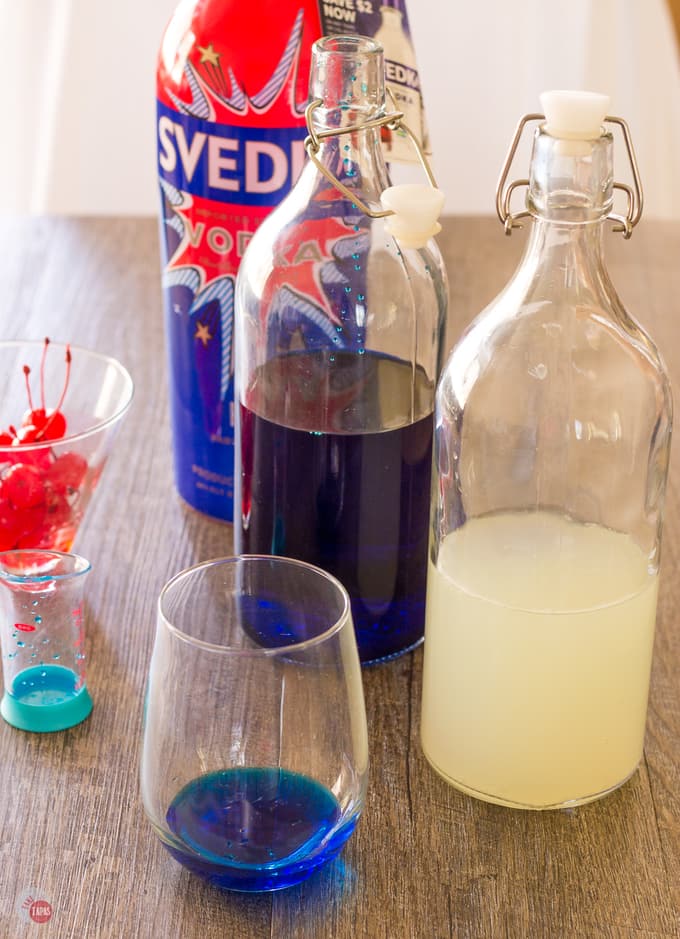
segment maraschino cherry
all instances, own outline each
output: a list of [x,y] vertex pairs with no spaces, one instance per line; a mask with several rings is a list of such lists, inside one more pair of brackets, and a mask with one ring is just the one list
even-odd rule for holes
[[69,344],[65,352],[66,369],[64,383],[57,407],[51,410],[47,410],[45,404],[44,374],[45,370],[45,362],[50,340],[46,336],[44,344],[40,368],[40,390],[41,408],[34,408],[29,379],[30,369],[28,365],[23,365],[29,408],[22,419],[22,427],[18,435],[18,443],[31,443],[46,440],[56,440],[65,437],[67,427],[66,420],[60,409],[63,405],[69,383],[72,357]]
[[30,366],[23,366],[29,409],[24,415],[20,429],[12,425],[0,433],[0,447],[16,449],[16,453],[0,452],[0,464],[10,464],[3,473],[0,468],[0,550],[17,547],[58,547],[68,550],[77,526],[76,511],[80,488],[87,472],[87,460],[73,450],[56,455],[51,444],[66,436],[67,422],[62,410],[69,384],[72,358],[70,346],[66,346],[64,383],[56,407],[51,409],[46,408],[45,387],[45,363],[50,341],[46,337],[40,365],[40,407],[35,407],[30,384]]

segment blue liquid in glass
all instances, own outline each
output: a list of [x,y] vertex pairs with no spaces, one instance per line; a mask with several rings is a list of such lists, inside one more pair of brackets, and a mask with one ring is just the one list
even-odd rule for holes
[[[423,638],[433,429],[431,389],[422,373],[416,370],[415,391],[413,370],[405,363],[369,352],[362,356],[338,352],[331,371],[323,353],[295,353],[272,359],[257,373],[248,397],[254,408],[240,407],[241,505],[236,507],[234,534],[237,553],[257,553],[288,556],[320,566],[338,578],[349,591],[360,659],[364,663],[385,660],[413,648]],[[363,433],[362,427],[382,424],[387,428],[375,433]],[[408,413],[412,406],[422,417],[410,423]]]
[[217,886],[242,891],[269,891],[288,887],[301,881],[336,856],[356,825],[358,814],[343,820],[339,803],[328,789],[307,776],[277,768],[236,768],[206,774],[191,781],[174,798],[167,812],[167,822],[175,838],[165,845],[175,858],[193,872]]

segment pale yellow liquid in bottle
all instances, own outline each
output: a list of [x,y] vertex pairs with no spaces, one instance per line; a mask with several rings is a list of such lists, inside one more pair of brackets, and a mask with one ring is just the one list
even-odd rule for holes
[[429,565],[421,732],[424,754],[436,770],[455,786],[487,800],[516,806],[542,808],[587,801],[620,785],[634,772],[642,756],[659,578],[648,572],[648,560],[629,536],[594,525],[583,525],[549,512],[518,512],[474,518],[446,537],[441,546],[437,566]]

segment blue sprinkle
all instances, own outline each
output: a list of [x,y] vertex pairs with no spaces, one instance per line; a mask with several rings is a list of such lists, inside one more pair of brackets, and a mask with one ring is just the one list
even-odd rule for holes
[[365,299],[365,295],[361,293],[360,292],[357,296],[357,299],[361,302],[363,302]]

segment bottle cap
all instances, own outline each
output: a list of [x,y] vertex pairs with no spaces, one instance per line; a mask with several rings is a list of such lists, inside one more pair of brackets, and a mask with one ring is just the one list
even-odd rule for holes
[[542,129],[552,137],[568,140],[591,140],[601,136],[603,122],[609,110],[610,100],[607,95],[582,91],[555,90],[545,92],[540,95],[541,103],[546,119]]
[[381,205],[395,214],[386,217],[386,230],[406,247],[420,248],[425,246],[429,239],[441,231],[441,225],[438,221],[445,199],[442,191],[426,184],[400,184],[388,188],[381,194]]

